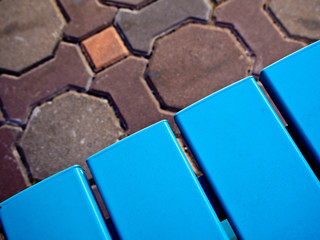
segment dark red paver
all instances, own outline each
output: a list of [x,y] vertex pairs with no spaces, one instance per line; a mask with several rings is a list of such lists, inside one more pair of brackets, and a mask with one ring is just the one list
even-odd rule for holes
[[15,0],[1,0],[0,4],[0,68],[18,73],[36,63],[44,59],[53,55],[54,48],[55,48],[62,36],[62,32],[65,25],[65,21],[54,1],[32,0],[25,1]]
[[2,126],[0,129],[0,202],[1,202],[26,188],[28,184],[22,168],[23,168],[22,164],[19,161],[19,156],[15,148],[15,143],[16,139],[20,132],[20,129],[12,127],[6,126]]
[[115,28],[111,26],[111,27],[107,28],[82,42],[82,46],[83,46],[95,71],[97,71],[104,67],[109,65],[122,58],[129,54],[127,49],[121,39]]
[[131,11],[126,9],[122,9],[117,13],[115,21],[116,25],[118,25],[123,32],[126,38],[134,51],[147,55],[151,53],[153,42],[156,37],[174,27],[186,19],[191,18],[202,19],[200,20],[206,21],[209,19],[211,8],[207,0],[170,0],[172,1],[164,0],[159,0],[138,11]]
[[101,29],[111,24],[115,15],[116,11],[116,7],[105,6],[98,2],[98,0],[60,0],[63,7],[67,13],[70,20],[64,32],[67,36],[77,40],[81,40],[87,35],[93,32]]
[[87,66],[80,50],[78,46],[65,43],[61,43],[58,50],[57,50],[55,58],[18,78],[13,77],[6,75],[0,75],[0,97],[7,114],[9,118],[14,119],[21,122],[25,122],[28,115],[31,110],[31,106],[35,104],[39,101],[49,97],[53,94],[69,85],[73,85],[84,88],[87,88],[91,82],[92,74],[89,66]]
[[158,104],[152,94],[143,78],[144,71],[147,63],[146,59],[134,57],[128,57],[128,58],[99,73],[96,77],[92,85],[91,90],[96,90],[108,93],[110,94],[125,120],[128,126],[128,131],[130,134],[137,131],[165,118],[169,118],[172,124],[172,116],[160,112]]
[[219,22],[225,22],[233,25],[245,40],[256,56],[254,65],[253,72],[257,74],[265,67],[299,49],[305,45],[288,39],[284,39],[279,31],[272,22],[270,18],[264,10],[263,11],[262,4],[266,1],[262,0],[230,0],[216,7],[214,14]]
[[320,39],[320,0],[294,0],[296,1],[288,0],[271,0],[270,7],[272,11],[277,18],[290,34],[290,35],[312,39]]
[[165,105],[179,109],[184,108],[202,98],[247,76],[248,72],[251,68],[251,59],[245,55],[244,50],[239,47],[239,43],[234,38],[229,31],[210,26],[205,26],[198,24],[190,24],[161,39],[156,42],[154,51],[150,61],[147,73],[165,103]]

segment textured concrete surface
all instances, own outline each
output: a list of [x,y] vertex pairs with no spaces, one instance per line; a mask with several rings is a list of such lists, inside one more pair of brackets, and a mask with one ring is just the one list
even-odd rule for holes
[[65,25],[65,21],[53,0],[30,0],[26,1],[14,0],[1,0],[0,5],[0,68],[10,71],[19,72],[44,59],[53,55],[54,48],[55,48],[62,36],[62,31]]
[[116,11],[115,7],[104,6],[96,0],[59,0],[68,15],[70,21],[67,25],[64,32],[67,37],[74,40],[82,40],[86,36],[91,33],[95,31],[100,30],[106,27],[112,23]]
[[82,44],[87,53],[89,58],[91,61],[95,71],[97,71],[104,67],[109,65],[129,54],[128,51],[114,27],[110,27],[97,34],[83,41]]
[[116,117],[107,100],[105,100],[71,91],[55,98],[52,102],[48,102],[34,109],[21,141],[21,145],[30,166],[33,178],[43,179],[52,175],[66,168],[76,164],[80,165],[85,169],[86,173],[89,173],[85,160],[90,156],[117,141],[124,134]]
[[37,102],[52,96],[55,93],[60,91],[70,85],[86,88],[91,82],[92,74],[88,66],[83,62],[80,50],[77,46],[69,44],[61,43],[57,52],[55,58],[17,78],[7,75],[0,75],[0,97],[9,118],[22,122],[25,122],[31,110],[31,107],[37,104]]
[[164,38],[157,41],[149,65],[147,73],[158,92],[166,105],[174,108],[181,109],[220,89],[229,85],[247,76],[251,68],[251,61],[237,43],[233,36],[227,31],[221,29],[195,24],[189,24]]
[[116,24],[120,27],[133,50],[143,54],[150,54],[151,52],[153,43],[156,37],[185,20],[189,18],[197,18],[205,21],[208,20],[211,10],[210,6],[206,0],[170,0],[172,1],[164,0],[158,0],[137,12],[124,9],[121,9],[116,16]]
[[214,14],[217,20],[217,21],[232,24],[245,40],[255,55],[255,60],[253,72],[257,74],[265,67],[293,52],[306,45],[305,44],[296,42],[283,38],[281,34],[278,30],[262,7],[264,0],[230,0],[216,7]]
[[291,35],[301,37],[312,39],[320,39],[320,0],[297,0],[293,1],[289,0],[271,0],[270,6],[271,10],[281,23]]
[[26,175],[23,171],[22,165],[19,158],[19,155],[15,147],[15,143],[19,134],[21,133],[21,129],[8,126],[2,126],[0,129],[0,190],[0,202],[1,202],[24,189],[28,186]]

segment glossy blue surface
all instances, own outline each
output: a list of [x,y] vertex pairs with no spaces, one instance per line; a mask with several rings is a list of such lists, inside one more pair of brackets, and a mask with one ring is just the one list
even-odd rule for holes
[[206,98],[176,114],[175,119],[186,140],[214,191],[220,200],[230,222],[237,235],[242,239],[248,240],[255,239],[319,239],[320,233],[320,184],[308,165],[253,78],[248,77]]
[[260,80],[263,84],[283,115],[302,141],[305,147],[317,162],[320,167],[320,40],[287,57],[262,70]]
[[130,240],[137,239],[227,239],[227,235],[223,230],[221,225],[183,153],[166,121],[162,121],[128,137],[96,154],[87,160],[89,167],[108,210],[121,238]]
[[88,184],[83,169],[78,166],[74,166],[46,179],[35,185],[25,190],[0,204],[0,216],[6,235],[9,240],[42,240],[81,239],[85,240],[92,239],[111,239],[99,209]]

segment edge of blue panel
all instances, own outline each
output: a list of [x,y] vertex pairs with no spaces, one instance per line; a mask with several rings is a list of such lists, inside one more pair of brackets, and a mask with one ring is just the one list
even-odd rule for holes
[[58,176],[65,174],[65,173],[75,169],[82,170],[84,174],[84,172],[83,168],[79,165],[74,165],[51,176],[33,185],[18,193],[9,198],[4,201],[0,203],[0,209],[9,202],[18,197],[20,197],[20,195],[22,195],[26,192],[30,191],[34,189],[34,187],[36,187],[40,185],[44,184],[54,179]]
[[93,161],[95,158],[107,151],[115,147],[128,141],[129,141],[136,136],[141,134],[143,132],[148,131],[148,129],[153,128],[153,127],[158,125],[162,125],[167,126],[165,127],[171,131],[172,131],[169,125],[167,120],[162,120],[149,126],[132,134],[133,135],[128,136],[113,144],[96,153],[88,158],[87,159],[86,161],[90,168],[89,162]]
[[261,70],[260,75],[260,76],[265,74],[266,71],[268,71],[268,69],[275,67],[278,63],[282,62],[289,58],[291,58],[302,53],[303,52],[308,51],[312,48],[316,47],[320,47],[320,40],[317,41],[300,49],[275,62]]
[[178,112],[174,115],[174,118],[176,121],[178,117],[179,119],[179,115],[183,114],[183,113],[188,111],[192,108],[196,107],[197,105],[201,104],[206,101],[207,101],[216,96],[225,92],[226,91],[230,90],[232,88],[236,87],[237,85],[246,83],[247,81],[251,81],[255,83],[255,80],[253,76],[249,76],[232,84],[222,89],[217,91],[198,101],[194,103],[189,106]]

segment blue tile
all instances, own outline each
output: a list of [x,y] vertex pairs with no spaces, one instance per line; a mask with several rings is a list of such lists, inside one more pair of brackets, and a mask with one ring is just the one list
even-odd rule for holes
[[0,204],[0,218],[4,228],[7,238],[11,240],[29,240],[36,240],[77,239],[81,239],[85,240],[90,239],[111,239],[100,211],[94,198],[83,170],[78,166],[74,166],[44,180],[37,184],[32,186]]
[[320,41],[319,41],[294,53],[262,70],[260,80],[285,118],[288,123],[293,129],[316,162],[320,167],[320,68]]
[[320,235],[320,184],[304,158],[252,77],[248,77],[200,101],[176,114],[175,119],[186,141],[221,203],[232,226],[239,238],[248,240],[255,239],[318,239]]
[[224,231],[189,164],[166,121],[162,121],[130,136],[94,155],[87,160],[90,169],[113,222],[119,234],[121,239],[223,239],[228,239]]

